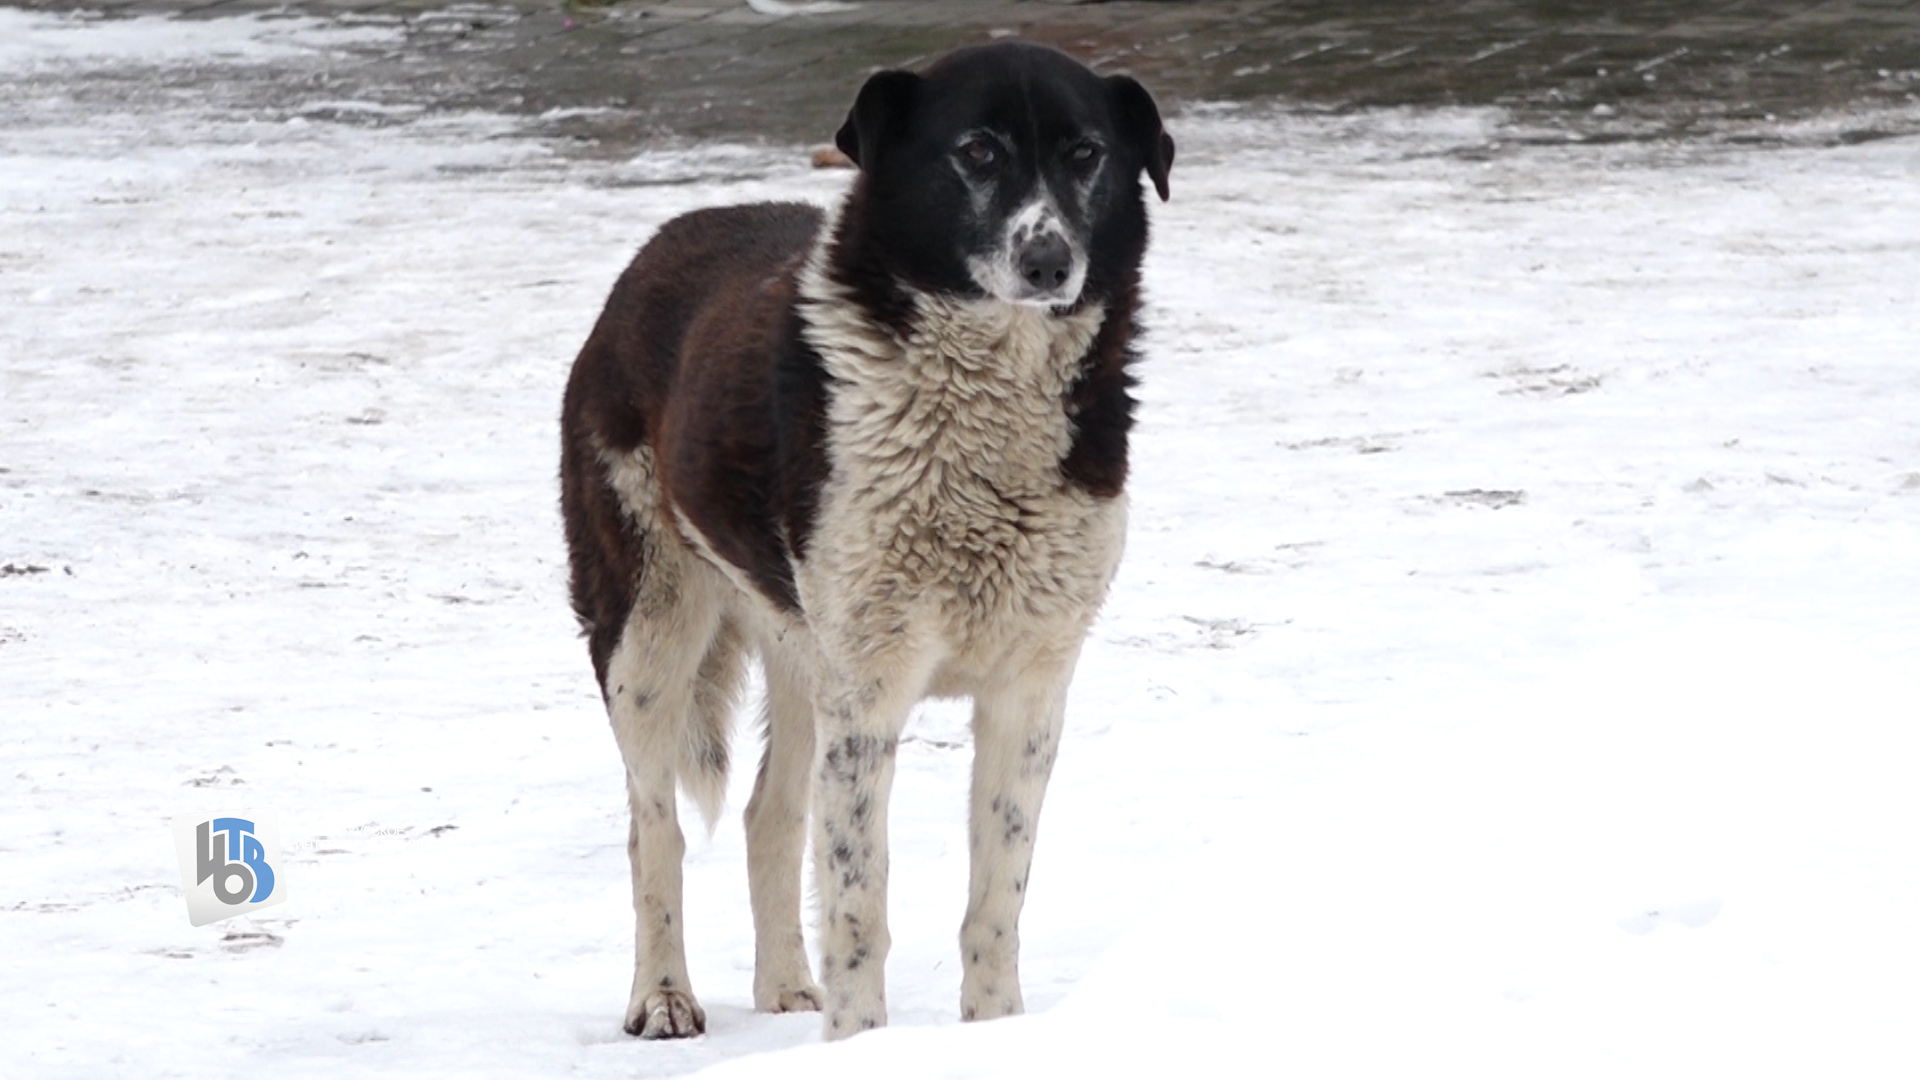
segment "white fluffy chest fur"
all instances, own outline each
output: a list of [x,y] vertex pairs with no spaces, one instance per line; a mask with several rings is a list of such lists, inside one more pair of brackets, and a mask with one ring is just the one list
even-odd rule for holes
[[1124,501],[1097,498],[1067,481],[1060,468],[1074,437],[1064,399],[1104,315],[1097,307],[1059,318],[1032,307],[916,296],[915,331],[904,340],[874,325],[810,267],[802,283],[808,336],[833,380],[827,423],[828,473],[806,562],[796,576],[809,621],[829,638],[844,632],[852,649],[872,635],[903,635],[942,654],[942,692],[967,692],[964,684],[1032,651],[1079,639],[1103,599],[1124,544]]

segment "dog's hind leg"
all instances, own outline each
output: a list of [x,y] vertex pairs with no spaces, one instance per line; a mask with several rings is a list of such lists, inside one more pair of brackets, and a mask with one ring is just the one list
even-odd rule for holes
[[705,1031],[705,1015],[693,995],[686,966],[682,904],[682,864],[686,844],[677,818],[676,781],[694,711],[700,671],[718,627],[718,616],[683,597],[667,611],[646,614],[638,604],[612,659],[605,688],[612,725],[625,765],[631,815],[629,847],[636,918],[635,976],[624,1024],[626,1032],[648,1038],[686,1037]]
[[[631,815],[629,847],[636,918],[635,977],[624,1023],[627,1032],[651,1038],[690,1036],[704,1031],[705,1017],[692,992],[686,966],[682,904],[682,862],[686,847],[677,816],[676,787],[681,784],[710,813],[724,790],[728,715],[742,662],[740,637],[722,617],[722,580],[694,558],[658,510],[660,497],[646,449],[626,453],[600,455],[604,484],[577,483],[578,517],[593,519],[574,542],[576,564],[589,570],[603,562],[609,572],[577,576],[576,605],[593,616],[590,630],[610,721],[624,763]],[[618,589],[621,604],[581,602]],[[618,509],[606,505],[602,493],[617,493]],[[597,562],[592,553],[603,549],[609,554]]]
[[756,936],[754,1007],[765,1012],[815,1011],[821,1008],[821,993],[813,979],[806,954],[800,918],[801,872],[815,736],[809,674],[791,646],[772,645],[763,652],[767,682],[766,749],[745,816],[749,881]]
[[1066,694],[1078,649],[1077,645],[1063,657],[1033,658],[1023,670],[976,695],[973,722],[974,758],[969,831],[971,866],[969,901],[960,936],[963,974],[961,1004],[962,1020],[985,1020],[1024,1012],[1018,969],[1019,927],[1041,805],[1056,754],[1064,716]]

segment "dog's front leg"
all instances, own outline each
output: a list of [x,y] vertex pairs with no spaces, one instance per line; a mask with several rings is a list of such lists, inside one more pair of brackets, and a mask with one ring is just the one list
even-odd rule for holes
[[986,1020],[1024,1012],[1018,969],[1019,927],[1040,810],[1062,730],[1066,694],[1078,648],[1066,656],[1040,660],[976,695],[973,720],[974,760],[969,829],[971,875],[968,906],[960,934],[963,973],[961,1005],[962,1020]]
[[887,812],[898,738],[914,696],[904,681],[875,679],[832,686],[821,696],[815,843],[816,880],[821,902],[821,974],[826,998],[822,1033],[828,1041],[885,1025],[884,968],[890,945],[887,917],[888,850]]

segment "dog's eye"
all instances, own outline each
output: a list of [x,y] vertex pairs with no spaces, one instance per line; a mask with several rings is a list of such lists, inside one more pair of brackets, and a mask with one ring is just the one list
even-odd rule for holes
[[1067,160],[1076,167],[1084,169],[1089,168],[1099,160],[1101,149],[1098,144],[1088,141],[1075,144],[1067,153]]
[[998,150],[991,141],[983,137],[976,137],[965,142],[960,148],[960,152],[969,164],[979,168],[991,167],[998,160]]

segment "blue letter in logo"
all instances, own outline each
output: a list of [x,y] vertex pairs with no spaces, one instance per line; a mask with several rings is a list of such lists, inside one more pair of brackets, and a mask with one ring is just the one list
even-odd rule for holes
[[[274,886],[274,875],[264,856],[264,846],[254,834],[254,824],[244,819],[224,817],[197,826],[197,883],[204,883],[212,876],[215,895],[223,904],[257,903],[269,898]],[[221,832],[227,835],[227,857],[223,861],[212,836]],[[229,876],[241,878],[241,887],[230,892],[226,887]]]

